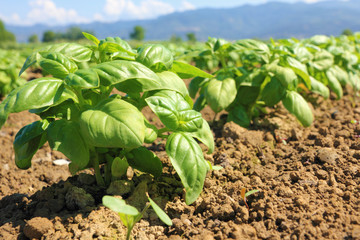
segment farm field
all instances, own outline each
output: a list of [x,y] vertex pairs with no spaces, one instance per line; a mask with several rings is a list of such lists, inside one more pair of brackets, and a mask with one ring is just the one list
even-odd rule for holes
[[[217,123],[215,141],[217,146],[214,153],[206,156],[211,162],[223,166],[223,170],[208,173],[203,192],[193,205],[187,206],[178,190],[181,185],[180,180],[167,172],[159,182],[148,181],[148,188],[155,189],[154,194],[170,200],[163,206],[174,223],[173,227],[166,227],[151,213],[136,225],[133,233],[135,239],[179,239],[183,238],[198,239],[358,239],[360,235],[359,186],[359,151],[360,141],[353,136],[360,133],[360,127],[349,122],[360,117],[360,107],[358,103],[353,109],[348,95],[339,101],[321,100],[315,111],[315,119],[314,126],[304,129],[282,107],[273,113],[258,130],[246,130],[232,123]],[[0,235],[2,239],[26,239],[23,232],[27,220],[33,231],[44,231],[42,237],[46,239],[110,239],[116,236],[121,239],[125,230],[116,214],[101,206],[101,196],[107,193],[93,185],[95,181],[93,175],[70,176],[66,166],[54,166],[50,160],[60,159],[61,155],[51,151],[49,147],[42,148],[34,157],[34,165],[28,170],[18,169],[14,164],[12,144],[15,132],[23,125],[34,120],[32,115],[25,113],[11,115],[7,126],[1,130],[1,167]],[[66,201],[65,196],[73,187],[80,187],[91,193],[95,201],[82,210],[73,210]],[[249,211],[245,205],[239,193],[243,187],[261,190],[248,199]],[[288,139],[287,144],[277,143],[271,133],[273,131]],[[165,153],[161,144],[156,153],[164,163],[169,164]],[[143,179],[135,178],[134,185],[144,187]]]
[[[127,231],[119,215],[102,204],[104,195],[119,195],[140,212],[151,197],[171,219],[173,226],[168,226],[159,219],[162,215],[150,208],[134,226],[132,235],[136,239],[360,239],[360,105],[357,93],[359,86],[359,36],[351,38],[331,38],[320,36],[301,41],[289,40],[268,43],[252,40],[241,40],[231,43],[221,39],[209,39],[204,49],[188,49],[185,54],[171,52],[158,44],[141,46],[138,51],[133,50],[124,40],[111,38],[100,41],[87,33],[87,38],[96,44],[89,48],[73,44],[55,44],[33,54],[18,71],[26,71],[28,83],[22,83],[0,103],[0,123],[4,124],[0,131],[0,239],[125,239]],[[123,109],[128,118],[114,112],[115,104]],[[73,162],[70,166],[58,164],[59,160],[68,158]],[[251,190],[258,190],[244,199],[244,193]],[[40,91],[44,99],[36,97]],[[131,129],[133,134],[127,133],[125,129]],[[97,128],[103,124],[109,128]],[[118,121],[108,122],[111,117]],[[128,94],[109,95],[120,92]],[[44,92],[50,86],[52,91]],[[33,127],[41,123],[41,128]]]

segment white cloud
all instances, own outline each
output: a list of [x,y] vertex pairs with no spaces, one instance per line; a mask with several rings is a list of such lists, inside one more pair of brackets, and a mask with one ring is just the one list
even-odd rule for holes
[[35,0],[30,2],[30,10],[27,15],[26,22],[35,23],[46,23],[50,25],[64,24],[71,23],[82,23],[89,22],[89,20],[83,17],[79,16],[77,12],[73,9],[67,9],[56,6],[52,0]]
[[179,9],[177,10],[182,11],[192,10],[196,9],[195,5],[194,5],[191,3],[185,0],[183,0]]
[[157,0],[142,0],[139,4],[135,4],[133,0],[107,0],[104,9],[104,13],[109,16],[115,19],[129,20],[132,19],[145,19],[154,18],[160,15],[168,14],[174,12],[175,8],[170,4]]
[[301,0],[306,3],[311,4],[323,1],[325,0]]
[[93,20],[95,21],[99,21],[103,22],[106,21],[105,17],[101,14],[99,13],[97,13],[93,15]]
[[7,16],[0,14],[0,19],[5,22],[11,24],[17,25],[22,24],[22,21],[19,15],[15,13],[9,16]]
[[71,23],[86,23],[91,21],[89,19],[79,16],[77,12],[73,9],[68,9],[57,7],[55,3],[51,0],[34,0],[29,2],[30,9],[26,15],[22,17],[17,14],[13,14],[9,16],[0,16],[4,21],[10,24],[19,25],[31,25],[39,23],[49,25],[63,25]]

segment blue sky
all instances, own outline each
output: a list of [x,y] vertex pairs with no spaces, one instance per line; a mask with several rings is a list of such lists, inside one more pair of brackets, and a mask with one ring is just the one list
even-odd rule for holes
[[[0,0],[0,19],[10,25],[33,25],[39,23],[50,25],[62,25],[74,23],[87,23],[95,21],[110,22],[121,20],[148,19],[157,17],[161,15],[172,13],[178,11],[184,11],[207,7],[220,8],[226,8],[248,4],[262,4],[273,0],[11,0]],[[305,2],[309,4],[326,0],[275,0],[278,1],[291,3],[294,2]]]

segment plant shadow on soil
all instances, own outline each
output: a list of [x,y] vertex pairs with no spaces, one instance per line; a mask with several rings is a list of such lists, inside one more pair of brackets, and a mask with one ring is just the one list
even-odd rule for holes
[[[345,94],[344,99],[337,101],[319,99],[314,109],[315,121],[311,127],[304,128],[280,105],[264,119],[259,119],[249,130],[232,123],[223,122],[225,115],[219,115],[213,126],[216,148],[214,154],[207,154],[203,145],[205,159],[216,165],[220,165],[224,169],[209,172],[204,183],[204,189],[198,200],[190,206],[185,205],[183,198],[184,190],[169,161],[162,144],[147,146],[156,152],[164,164],[164,172],[161,178],[154,180],[148,175],[134,175],[130,192],[124,195],[131,205],[136,204],[134,199],[145,201],[143,194],[146,188],[152,197],[168,214],[173,221],[173,226],[169,227],[163,225],[153,211],[148,211],[142,220],[134,227],[133,234],[135,239],[270,239],[360,239],[360,140],[354,136],[360,134],[360,125],[350,124],[352,119],[360,120],[360,105],[353,101],[353,94]],[[60,158],[46,146],[35,158],[44,160],[35,162],[29,170],[17,170],[13,162],[12,141],[15,134],[29,117],[28,112],[10,116],[8,127],[2,130],[0,141],[2,148],[0,155],[0,232],[0,239],[25,239],[24,230],[25,223],[31,223],[33,233],[40,232],[38,237],[44,239],[122,239],[126,231],[117,214],[101,206],[101,198],[106,192],[96,186],[94,177],[87,172],[70,178],[66,166],[54,166],[50,160],[45,160],[49,151],[52,159]],[[244,203],[240,193],[243,188],[261,190],[248,198],[249,210]],[[202,115],[209,121],[214,117],[206,108]],[[73,196],[72,200],[79,198],[83,201],[71,201],[69,195]],[[131,199],[133,192],[140,193]]]
[[[87,219],[93,212],[98,210],[102,202],[102,197],[107,194],[106,189],[96,185],[94,175],[86,173],[80,173],[80,174],[69,178],[65,181],[62,180],[49,186],[45,187],[31,195],[14,193],[14,194],[6,196],[0,200],[0,228],[7,224],[12,228],[20,230],[19,239],[26,239],[24,232],[24,228],[31,228],[35,235],[26,233],[26,236],[36,236],[36,232],[41,230],[42,225],[49,225],[48,231],[60,230],[64,225],[81,224],[82,219]],[[146,192],[150,191],[150,196],[158,203],[161,208],[165,208],[167,201],[173,201],[175,196],[179,196],[175,192],[179,194],[183,193],[181,182],[172,175],[167,174],[155,180],[149,175],[143,174],[139,176],[134,175],[131,180],[121,180],[121,183],[128,183],[131,185],[128,193],[122,194],[122,197],[140,210],[144,207],[147,201]],[[147,211],[144,218],[152,218],[154,225],[161,225],[152,211]],[[79,238],[90,235],[94,239],[100,234],[96,231],[89,235],[79,234]],[[124,188],[118,189],[116,187],[111,188],[111,194],[116,194],[117,191],[124,192]],[[37,219],[37,221],[26,221],[31,219]],[[116,225],[119,231],[123,228]],[[119,224],[121,219],[116,219]],[[171,170],[172,167],[164,167]],[[177,215],[174,211],[173,216]],[[72,236],[77,234],[75,231]]]

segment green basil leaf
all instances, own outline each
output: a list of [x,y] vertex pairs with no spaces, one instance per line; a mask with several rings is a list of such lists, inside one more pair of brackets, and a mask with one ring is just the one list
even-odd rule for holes
[[99,50],[102,51],[110,53],[121,52],[125,52],[127,56],[132,56],[132,59],[136,54],[131,47],[127,42],[122,39],[118,37],[112,38],[113,37],[108,37],[103,40],[100,41],[99,46]]
[[289,66],[297,69],[301,70],[303,73],[308,74],[307,68],[305,64],[302,63],[296,59],[292,57],[288,56],[286,59],[287,62]]
[[237,104],[248,105],[253,104],[255,103],[259,95],[260,91],[260,87],[246,86],[240,86],[237,92],[237,95],[235,101],[232,103]]
[[26,60],[21,69],[19,73],[19,76],[22,75],[23,72],[25,72],[25,70],[37,62],[41,57],[41,55],[37,52],[35,52],[31,54]]
[[172,221],[169,217],[150,197],[148,197],[148,199],[152,208],[153,208],[155,212],[160,219],[162,221],[169,226],[172,226]]
[[209,81],[209,79],[208,78],[198,77],[194,77],[189,84],[189,94],[191,98],[195,98],[199,90],[205,83]]
[[203,123],[201,128],[197,129],[197,131],[187,133],[187,134],[200,141],[208,147],[208,154],[212,153],[214,150],[214,139],[213,134],[207,121],[203,119],[202,118]]
[[[159,90],[164,89],[173,90],[178,92],[184,97],[188,95],[189,94],[185,83],[184,82],[179,76],[172,72],[168,71],[162,71],[164,72],[156,73],[160,80],[159,82],[161,87],[160,88],[156,88]],[[155,88],[153,89],[147,89],[147,91],[154,90],[156,90]]]
[[184,98],[185,101],[189,104],[190,108],[193,108],[194,104],[194,103],[190,96],[189,95],[185,95]]
[[349,76],[347,72],[338,66],[336,65],[333,66],[326,71],[331,73],[338,81],[342,86],[344,86],[350,83],[349,78]]
[[316,52],[314,55],[314,57],[310,63],[311,67],[312,66],[319,71],[324,71],[330,68],[334,63],[334,59],[331,53],[330,53],[325,50],[323,50]]
[[129,166],[129,165],[126,159],[124,158],[122,159],[118,157],[115,157],[113,161],[111,167],[111,172],[112,176],[119,178],[125,175]]
[[4,125],[8,117],[9,113],[2,105],[1,103],[0,106],[0,128]]
[[84,101],[84,103],[88,105],[93,106],[97,105],[102,99],[103,101],[103,96],[95,89],[84,89],[82,90],[82,94]]
[[245,193],[245,197],[247,197],[255,193],[261,191],[256,189],[254,190],[252,190]]
[[193,110],[200,112],[206,105],[206,99],[204,94],[201,94],[196,100],[193,107]]
[[357,91],[360,89],[360,81],[359,74],[358,72],[352,73],[354,72],[349,72],[349,81],[354,90]]
[[313,57],[312,55],[306,47],[300,45],[296,45],[293,50],[296,57],[299,61],[303,63],[305,62],[309,62],[312,58]]
[[68,58],[76,62],[85,62],[90,61],[93,53],[91,49],[87,47],[80,44],[74,43],[59,43],[61,44],[56,44],[48,46],[41,50],[41,51],[50,52],[58,52],[62,54]]
[[48,140],[50,147],[54,150],[61,152],[68,158],[71,160],[69,167],[71,173],[74,174],[78,171],[86,168],[89,162],[90,158],[89,148],[85,140],[80,131],[80,127],[78,123],[62,119],[62,120],[55,121],[50,124],[47,130]]
[[110,196],[104,196],[102,199],[102,201],[103,205],[118,213],[124,214],[132,216],[136,216],[140,214],[136,208],[126,204],[125,200],[118,198]]
[[213,78],[214,76],[208,73],[207,73],[196,67],[187,63],[182,62],[178,61],[174,61],[171,69],[169,70],[176,73],[180,76],[180,77],[185,79],[195,77],[209,78]]
[[172,130],[176,130],[179,126],[178,113],[178,111],[176,107],[176,103],[170,99],[165,97],[156,96],[152,96],[145,99],[146,102],[151,109],[159,118],[164,125],[168,128]]
[[322,35],[316,35],[312,37],[307,41],[310,41],[308,42],[317,46],[329,44],[331,40],[330,39],[328,36]]
[[40,60],[39,64],[46,72],[50,73],[53,77],[62,79],[66,77],[69,73],[74,73],[77,69],[77,65],[71,60],[70,60],[62,54],[57,52],[52,52],[48,53],[44,53],[40,55],[44,58]]
[[[0,87],[1,87],[11,84],[12,80],[12,78],[8,75],[4,72],[6,71],[0,71]],[[2,95],[5,93],[1,92],[1,96]]]
[[66,120],[74,119],[78,119],[80,115],[79,109],[77,107],[72,100],[68,99],[70,100],[65,101],[58,105],[52,107],[48,107],[43,110],[45,111],[38,112],[36,111],[40,111],[40,109],[30,110],[30,112],[37,114],[43,119],[49,118],[68,119]]
[[185,110],[187,111],[182,111],[178,113],[178,115],[179,127],[175,130],[182,131],[191,132],[196,131],[202,127],[203,121],[201,113],[198,112],[194,110]]
[[64,85],[62,80],[53,78],[39,78],[20,86],[12,91],[7,97],[0,105],[0,127],[4,124],[7,118],[9,113],[18,112],[31,109],[36,109],[50,106],[55,105],[61,102],[67,100],[62,97],[65,90]]
[[214,52],[219,51],[217,52],[227,50],[231,45],[231,43],[226,40],[221,38],[217,38],[215,43],[213,49]]
[[312,77],[310,77],[311,83],[311,91],[320,95],[324,97],[324,98],[328,98],[330,93],[329,94],[329,89],[321,82]]
[[96,88],[100,86],[100,80],[97,74],[94,70],[90,69],[80,69],[73,73],[70,73],[65,79],[65,83],[69,86],[71,86],[77,88],[87,89]]
[[287,91],[285,96],[282,101],[285,108],[298,119],[303,126],[307,127],[311,125],[313,121],[313,115],[311,110],[307,102],[306,101],[301,95],[294,91]]
[[226,108],[234,101],[237,93],[235,80],[231,78],[227,78],[220,80],[214,78],[214,79],[210,80],[210,81],[207,86],[204,94],[207,102],[213,111],[217,113]]
[[247,128],[250,126],[250,122],[251,120],[248,115],[247,111],[244,106],[240,105],[237,105],[229,112],[227,120],[228,122],[232,121],[237,124],[245,128]]
[[205,160],[204,160],[202,151],[200,147],[197,143],[192,137],[188,136],[184,133],[172,133],[169,137],[166,144],[166,152],[169,157],[185,188],[186,193],[185,200],[186,204],[191,204],[197,199],[200,194],[202,190],[208,166]]
[[282,100],[286,93],[286,89],[284,87],[278,79],[273,77],[268,84],[266,84],[261,94],[261,98],[260,100],[265,102],[266,105],[271,107],[275,105]]
[[9,100],[12,104],[12,112],[19,112],[30,109],[34,109],[54,105],[61,96],[64,90],[64,86],[63,81],[59,79],[49,78],[40,78],[29,82],[15,90],[13,95],[11,92],[8,96]]
[[342,87],[340,83],[336,77],[333,71],[326,71],[326,76],[328,80],[328,85],[331,90],[334,91],[337,96],[337,100],[338,99],[342,98],[343,94],[343,92]]
[[96,71],[99,76],[102,85],[107,86],[114,85],[131,79],[135,79],[138,81],[133,84],[137,84],[141,86],[145,84],[150,85],[159,86],[159,77],[151,70],[140,63],[132,61],[120,60],[114,60],[116,61],[107,62],[99,64],[92,68]]
[[91,41],[96,45],[99,45],[100,42],[96,37],[91,34],[84,32],[81,33],[86,37],[84,38],[86,38]]
[[80,119],[81,131],[84,137],[90,145],[97,147],[135,148],[141,146],[144,141],[145,133],[145,127],[142,113],[137,108],[123,100],[112,98],[99,102],[99,104],[92,109],[86,110],[81,114]]
[[294,71],[296,75],[300,76],[303,81],[305,85],[308,89],[311,89],[311,82],[310,77],[308,73],[306,65],[300,62],[296,59],[291,57],[287,57],[287,62],[292,70]]
[[127,160],[130,166],[143,172],[149,173],[153,175],[153,176],[157,178],[158,176],[159,178],[162,173],[162,163],[158,157],[155,154],[144,147],[140,147],[135,149],[134,149],[130,152],[131,153],[126,155]]
[[283,86],[285,88],[289,90],[296,90],[297,88],[298,83],[298,79],[294,71],[290,68],[283,67],[275,64],[270,64],[269,66],[268,64],[267,70],[275,76],[280,82]]
[[138,93],[157,90],[171,90],[175,91],[179,93],[184,97],[188,96],[188,91],[184,81],[180,78],[174,72],[164,71],[160,73],[155,73],[158,77],[156,81],[151,80],[139,79],[133,79],[125,81],[116,85],[116,88],[120,91],[128,93]]
[[63,55],[69,59],[74,61],[77,62],[85,62],[90,61],[91,57],[93,53],[91,49],[82,45],[75,43],[59,43],[61,44],[56,44],[48,46],[43,48],[38,51],[34,52],[28,57],[20,71],[19,75],[20,75],[28,68],[32,65],[39,61],[41,58],[40,52],[45,53],[45,52],[50,53],[59,53]]
[[172,101],[176,103],[175,108],[176,106],[177,111],[191,110],[191,105],[186,98],[185,96],[185,98],[180,94],[178,92],[167,90],[160,90],[162,91],[158,91],[154,94],[152,95],[156,96],[168,98],[172,100]]
[[22,169],[28,169],[31,165],[31,160],[34,155],[37,151],[47,140],[45,131],[49,124],[47,121],[37,121],[26,126],[19,130],[15,137],[14,143],[15,159],[16,166]]
[[158,130],[155,125],[150,124],[146,118],[144,118],[144,123],[146,127],[145,132],[145,137],[144,142],[147,143],[152,143],[157,139],[158,135]]
[[160,44],[144,44],[143,46],[138,49],[138,55],[136,56],[136,60],[156,72],[160,72],[162,71],[171,69],[173,62],[173,56],[172,52]]
[[244,39],[238,41],[232,45],[233,48],[238,51],[249,51],[249,50],[253,51],[256,55],[260,56],[262,60],[266,63],[268,63],[271,53],[270,55],[270,50],[268,46],[264,43],[260,41],[251,39]]
[[190,131],[195,131],[202,126],[202,117],[200,113],[191,109],[188,103],[184,99],[180,99],[180,101],[174,101],[168,97],[157,96],[147,97],[146,101],[149,106],[152,110],[160,119],[164,124],[167,127],[172,130],[187,131],[192,132]]
[[263,83],[266,78],[266,76],[261,69],[256,69],[251,72],[246,72],[241,76],[236,78],[237,86],[245,86],[260,87]]

